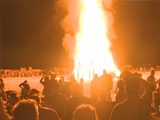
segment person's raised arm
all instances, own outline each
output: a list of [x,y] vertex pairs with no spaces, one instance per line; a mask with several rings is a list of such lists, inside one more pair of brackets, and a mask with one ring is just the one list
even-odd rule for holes
[[44,84],[44,76],[40,79],[40,83],[43,84]]

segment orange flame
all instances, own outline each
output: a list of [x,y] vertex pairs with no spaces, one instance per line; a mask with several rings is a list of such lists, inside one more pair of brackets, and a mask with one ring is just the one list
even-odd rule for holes
[[[72,12],[74,10],[69,9],[71,12],[67,18],[71,20],[74,20],[70,18],[72,15],[75,16],[73,17],[78,16],[76,22],[71,21],[72,27],[70,28],[77,28],[71,30],[73,34],[71,35],[66,34],[65,39],[64,37],[65,42],[63,43],[67,43],[69,48],[74,61],[74,74],[76,79],[78,80],[82,78],[86,81],[87,80],[92,80],[94,75],[95,74],[102,75],[104,70],[115,73],[117,75],[119,75],[120,71],[118,69],[115,64],[111,53],[110,48],[111,45],[109,40],[109,36],[111,32],[110,30],[112,17],[110,12],[109,11],[105,12],[102,2],[102,0],[81,0],[81,2],[79,2],[80,7],[78,7],[77,12]],[[70,3],[73,3],[74,0],[70,0]],[[70,42],[73,45],[69,45]],[[72,13],[76,13],[76,14],[72,14]],[[109,1],[108,4],[110,4]]]

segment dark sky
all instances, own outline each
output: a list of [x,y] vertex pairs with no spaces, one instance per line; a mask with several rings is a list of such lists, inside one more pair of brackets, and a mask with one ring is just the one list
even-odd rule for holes
[[[61,67],[65,67],[69,65],[69,59],[62,46],[62,39],[64,34],[62,29],[60,25],[60,21],[64,18],[66,12],[64,7],[57,7],[58,0],[0,0],[0,32],[0,56],[1,68],[9,68],[16,69],[22,67],[27,67],[31,66],[34,68],[42,68]],[[114,28],[117,38],[114,40],[112,40],[112,48],[114,55],[117,64],[131,64],[135,65],[144,64],[160,64],[160,55],[159,51],[160,41],[160,0],[115,0],[113,6],[114,10]]]
[[160,41],[160,0],[130,0],[120,1],[116,0],[119,2],[115,2],[114,6],[115,10],[115,29],[117,37],[118,38],[114,41],[115,51],[114,49],[117,58],[116,59],[119,63],[124,64],[130,64],[135,65],[148,64],[159,65],[160,63],[160,56],[159,52],[160,48],[159,49]]

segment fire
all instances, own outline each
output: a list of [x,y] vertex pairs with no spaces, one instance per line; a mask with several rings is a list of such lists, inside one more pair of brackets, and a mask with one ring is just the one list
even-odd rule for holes
[[[94,74],[98,74],[99,76],[103,74],[103,70],[105,70],[110,73],[111,72],[115,73],[117,76],[120,73],[117,67],[114,62],[111,51],[110,50],[111,45],[109,40],[111,23],[110,21],[112,18],[110,17],[112,17],[110,12],[106,12],[102,3],[102,0],[81,0],[79,9],[77,10],[80,10],[76,13],[79,14],[79,20],[76,22],[78,23],[75,31],[76,33],[71,37],[75,37],[71,40],[75,40],[76,41],[70,43],[74,43],[74,45],[69,47],[72,47],[72,54],[74,62],[74,74],[76,79],[78,80],[82,78],[86,81],[88,80],[92,80],[94,75]],[[65,39],[68,38],[66,34]],[[72,16],[72,14],[69,15]]]

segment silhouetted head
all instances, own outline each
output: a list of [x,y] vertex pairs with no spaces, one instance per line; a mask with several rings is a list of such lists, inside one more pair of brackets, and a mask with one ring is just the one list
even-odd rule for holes
[[39,95],[40,92],[36,89],[34,87],[32,90],[31,88],[30,95]]
[[31,99],[35,100],[38,105],[41,104],[41,100],[40,96],[36,95],[33,95],[29,96],[29,99]]
[[122,72],[120,76],[120,79],[125,80],[127,80],[132,74],[130,71],[126,70]]
[[51,74],[51,79],[56,79],[56,74],[54,73]]
[[75,109],[75,110],[73,114],[73,120],[98,120],[97,114],[95,108],[92,106],[88,104],[83,104],[79,106]]
[[108,72],[104,69],[103,71],[103,75],[106,75],[107,73]]
[[27,83],[27,80],[25,80],[24,83]]
[[0,79],[0,83],[3,83],[3,79]]
[[94,79],[97,79],[98,78],[98,74],[95,74],[94,77]]
[[49,76],[45,76],[44,80],[45,78],[45,81],[49,81]]
[[9,97],[14,98],[18,97],[17,96],[17,93],[15,92],[11,92],[9,95]]
[[140,78],[139,78],[135,76],[133,76],[129,77],[126,81],[126,89],[128,97],[129,95],[133,96],[134,95],[138,95],[138,94],[140,87]]
[[151,75],[154,76],[155,74],[155,70],[151,70]]
[[38,120],[38,107],[35,101],[30,99],[26,100],[22,100],[16,104],[13,108],[13,114],[12,112],[13,118],[13,120]]

